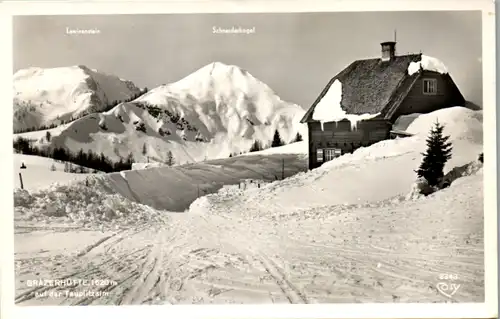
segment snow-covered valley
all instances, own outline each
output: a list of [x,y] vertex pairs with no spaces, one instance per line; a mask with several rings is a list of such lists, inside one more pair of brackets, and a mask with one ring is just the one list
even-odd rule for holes
[[[54,304],[168,304],[219,303],[326,303],[377,302],[480,302],[484,300],[483,171],[476,158],[482,151],[482,112],[456,107],[437,111],[431,114],[402,118],[399,124],[413,137],[383,141],[335,159],[307,173],[307,141],[235,157],[173,167],[155,167],[109,174],[81,175],[80,180],[62,183],[15,190],[15,219],[16,301],[19,305]],[[476,169],[465,173],[447,188],[426,197],[409,197],[428,132],[437,117],[453,143],[453,155],[444,172],[473,162]],[[110,285],[65,287],[33,286],[33,279],[96,279],[113,281]],[[456,274],[461,287],[451,298],[444,295],[436,288],[440,274]],[[255,180],[259,187],[238,187],[238,182],[247,179]],[[81,295],[66,295],[68,290],[87,292]]]

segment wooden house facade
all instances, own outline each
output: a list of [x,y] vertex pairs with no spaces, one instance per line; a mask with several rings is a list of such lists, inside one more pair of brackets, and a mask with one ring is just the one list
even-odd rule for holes
[[[393,123],[399,116],[415,113],[428,113],[442,108],[465,105],[465,100],[449,74],[423,70],[409,75],[408,70],[410,63],[422,61],[422,54],[414,54],[395,56],[395,42],[383,42],[381,58],[361,60],[355,61],[331,79],[301,120],[308,125],[309,149],[309,168],[313,169],[334,158],[346,153],[352,152],[358,148],[370,145],[389,138],[393,135],[403,136],[404,132],[391,132]],[[342,87],[341,108],[348,114],[379,114],[368,120],[363,120],[353,126],[349,120],[334,122],[321,123],[313,119],[314,110],[316,106],[326,94],[335,80],[341,81]]]

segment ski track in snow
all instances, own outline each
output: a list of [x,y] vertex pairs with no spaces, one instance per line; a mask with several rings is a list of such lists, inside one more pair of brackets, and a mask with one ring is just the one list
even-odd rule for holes
[[[483,180],[482,169],[456,180],[447,188],[424,198],[407,200],[395,195],[412,183],[413,155],[406,152],[416,145],[414,139],[381,142],[358,152],[358,160],[345,156],[316,170],[271,183],[259,189],[240,190],[237,186],[202,197],[190,205],[189,211],[176,213],[156,210],[104,192],[113,188],[104,183],[82,188],[71,193],[69,187],[54,188],[52,203],[66,202],[59,198],[64,194],[80,210],[91,204],[77,196],[86,194],[93,199],[92,205],[109,204],[109,208],[122,210],[124,222],[137,215],[142,216],[113,230],[78,229],[67,225],[42,224],[38,219],[26,219],[28,209],[41,211],[47,197],[19,192],[15,198],[19,203],[15,235],[16,305],[80,305],[278,303],[428,302],[484,302],[484,239]],[[27,287],[28,279],[113,279],[117,285],[62,287]],[[477,142],[462,145],[457,139],[454,143],[454,165],[460,166],[475,159]],[[449,299],[436,289],[441,274],[455,274],[459,276],[460,289]],[[108,296],[39,296],[69,289],[79,291],[89,290],[107,292]],[[359,203],[343,205],[329,197],[347,198],[344,190],[362,198]],[[399,168],[398,177],[403,183],[382,178],[390,168]],[[357,179],[369,185],[351,185],[345,182],[360,173],[364,176]],[[126,193],[134,174],[129,173],[121,192]],[[108,221],[99,219],[93,224],[99,229],[99,223]],[[470,136],[469,131],[456,131],[465,136]],[[160,171],[143,171],[151,176]],[[381,191],[389,186],[394,188],[389,192]],[[260,158],[244,157],[248,160],[264,160]],[[242,158],[232,158],[237,165]],[[149,185],[151,191],[160,184]],[[411,177],[404,177],[409,170]]]
[[[419,211],[425,203],[415,202],[390,214],[391,208],[362,209],[356,215],[342,214],[328,215],[328,207],[314,209],[319,217],[300,219],[292,217],[274,223],[266,217],[245,217],[237,200],[228,204],[227,199],[211,196],[209,212],[165,213],[163,219],[153,224],[143,224],[111,234],[102,233],[103,238],[84,248],[82,252],[17,260],[17,281],[16,303],[23,305],[52,304],[69,304],[73,305],[106,304],[125,305],[134,304],[259,303],[294,303],[385,302],[437,302],[480,301],[483,295],[482,288],[482,241],[474,245],[459,245],[456,234],[443,230],[439,224],[455,228],[460,235],[462,224],[453,222],[453,207],[449,208],[445,217],[432,218],[432,212]],[[113,279],[118,285],[90,289],[109,292],[108,297],[56,298],[49,299],[37,298],[35,294],[53,289],[44,287],[27,290],[22,281],[37,278]],[[461,292],[450,299],[439,294],[434,285],[439,273],[458,273],[464,282]],[[431,219],[430,234],[434,231],[438,239],[432,248],[425,238],[429,230],[416,229],[411,234],[411,225],[404,226],[409,214],[424,214],[423,220]],[[473,193],[469,198],[450,198],[442,207],[447,207],[455,201],[460,205],[478,195]],[[359,232],[365,220],[377,226],[365,233]],[[387,210],[388,219],[373,218],[374,213],[381,209]],[[473,210],[470,215],[474,223],[481,221],[481,210]],[[461,248],[469,251],[463,255],[451,255],[452,250]],[[89,287],[76,287],[75,291]],[[465,190],[458,196],[466,196]],[[33,274],[34,264],[38,272]]]

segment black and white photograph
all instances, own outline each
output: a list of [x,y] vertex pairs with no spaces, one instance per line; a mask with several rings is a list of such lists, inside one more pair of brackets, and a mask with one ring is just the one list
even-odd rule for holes
[[483,94],[483,11],[439,11],[273,12],[228,12],[121,14],[25,15],[12,16],[12,128],[13,180],[14,302],[16,306],[270,304],[485,303],[485,186],[483,126],[494,106]]

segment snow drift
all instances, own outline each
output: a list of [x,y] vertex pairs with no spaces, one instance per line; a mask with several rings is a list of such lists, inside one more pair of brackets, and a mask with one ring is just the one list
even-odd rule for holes
[[30,191],[18,189],[14,190],[15,219],[18,224],[24,222],[34,222],[71,224],[85,228],[109,228],[116,229],[147,222],[151,222],[159,218],[159,212],[144,205],[127,199],[115,193],[103,183],[103,179],[87,176],[85,181],[78,181],[68,184],[55,183],[46,188]]
[[115,101],[123,101],[139,94],[140,90],[131,82],[96,70],[92,70],[85,66],[79,65],[70,67],[48,68],[34,68],[22,69],[16,72],[13,77],[14,97],[14,131],[28,129],[57,124],[61,121],[70,119],[89,112],[99,112]]
[[190,163],[217,158],[227,158],[232,154],[247,153],[253,142],[258,140],[265,146],[269,146],[276,129],[285,143],[292,142],[298,132],[305,137],[307,130],[300,120],[305,112],[300,106],[282,101],[269,87],[241,68],[220,63],[212,63],[200,69],[178,82],[154,88],[132,102],[120,104],[108,112],[88,116],[72,123],[57,136],[53,138],[52,146],[66,147],[73,151],[84,150],[93,150],[115,160],[126,157],[131,151],[136,162],[151,162],[166,163],[168,150],[172,152],[177,164]]

